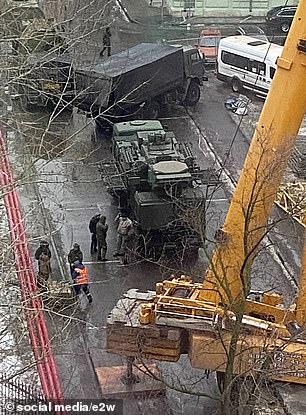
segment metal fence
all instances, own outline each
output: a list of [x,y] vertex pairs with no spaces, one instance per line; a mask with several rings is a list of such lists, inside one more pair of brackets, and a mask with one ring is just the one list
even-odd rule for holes
[[[46,405],[46,401],[44,396],[42,392],[38,387],[25,383],[18,378],[8,379],[3,374],[0,378],[0,415],[11,415],[16,413],[32,415],[42,413],[40,409],[42,405]],[[36,410],[27,410],[27,405],[31,405]],[[47,410],[43,412],[48,414],[52,413]],[[25,410],[20,411],[20,407],[25,408]]]

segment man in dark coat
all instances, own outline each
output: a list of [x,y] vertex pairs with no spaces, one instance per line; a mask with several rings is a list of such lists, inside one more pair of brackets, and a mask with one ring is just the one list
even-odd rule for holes
[[97,252],[97,244],[96,231],[96,227],[100,217],[100,214],[96,214],[96,215],[92,217],[89,223],[89,229],[92,236],[91,237],[91,246],[90,251],[92,255],[96,252]]
[[107,56],[111,56],[111,39],[112,33],[111,35],[110,29],[111,28],[107,27],[104,34],[103,39],[103,48],[100,53],[101,58],[104,54],[105,50],[107,50]]
[[70,267],[71,274],[72,274],[74,267],[73,269],[73,265],[76,261],[83,262],[83,254],[81,250],[80,251],[80,246],[78,243],[74,243],[73,248],[69,251],[68,256],[68,260]]
[[50,258],[49,257],[46,253],[42,252],[39,257],[38,264],[39,272],[37,278],[37,284],[38,288],[45,290],[46,290],[47,282],[51,274]]
[[45,289],[47,280],[50,276],[51,272],[51,266],[50,262],[51,256],[51,252],[49,248],[49,244],[47,241],[43,240],[41,242],[40,240],[40,245],[37,249],[35,253],[35,258],[38,262],[38,270],[37,282],[38,288]]
[[96,228],[96,232],[98,248],[98,258],[96,259],[103,261],[107,261],[106,255],[107,249],[107,245],[106,238],[108,229],[108,225],[106,223],[106,218],[105,216],[101,216],[98,223],[97,224]]
[[35,253],[35,259],[38,261],[42,253],[46,254],[49,258],[50,260],[51,258],[51,252],[49,248],[49,243],[47,241],[43,240],[40,241],[40,245],[37,249]]

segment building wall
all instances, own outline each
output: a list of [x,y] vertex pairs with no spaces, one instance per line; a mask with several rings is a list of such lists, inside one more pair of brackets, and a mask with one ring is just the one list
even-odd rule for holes
[[[246,16],[250,15],[259,16],[264,16],[270,8],[283,4],[283,2],[279,0],[166,0],[169,12],[173,15],[180,16],[184,8],[194,16],[211,17],[218,16],[222,17],[239,16]],[[296,2],[288,1],[288,4],[296,4]]]

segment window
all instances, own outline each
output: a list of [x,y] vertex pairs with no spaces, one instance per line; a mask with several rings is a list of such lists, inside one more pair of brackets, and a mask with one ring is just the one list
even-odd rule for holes
[[295,12],[295,9],[283,9],[285,10],[281,10],[278,14],[280,16],[286,16],[284,17],[290,16],[290,17],[294,16]]
[[[257,41],[252,41],[248,42],[248,45],[254,46],[258,46],[266,44],[266,41],[256,40]],[[250,36],[252,35],[247,35]]]
[[272,67],[270,67],[270,77],[272,80],[275,74],[276,69]]
[[265,63],[253,60],[249,60],[248,69],[251,72],[260,75],[264,76],[266,72],[266,67]]
[[230,65],[243,69],[247,70],[248,68],[248,58],[243,57],[229,52],[223,51],[222,50],[221,58],[222,62],[226,64]]
[[219,38],[215,37],[205,37],[207,36],[200,38],[200,41],[199,46],[206,47],[217,47],[220,41]]
[[201,59],[200,58],[197,52],[190,55],[190,61],[193,63],[197,62]]
[[185,8],[188,12],[189,9],[194,9],[195,7],[195,0],[184,0],[184,10]]
[[238,68],[246,70],[255,74],[261,75],[264,76],[266,72],[266,64],[262,62],[243,57],[236,54],[224,51],[222,51],[221,58],[222,62],[229,65],[234,66]]

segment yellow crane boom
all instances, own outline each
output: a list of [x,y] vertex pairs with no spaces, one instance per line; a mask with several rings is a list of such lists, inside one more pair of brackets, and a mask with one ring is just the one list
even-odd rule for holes
[[244,286],[244,274],[248,273],[249,269],[262,237],[266,231],[266,226],[290,153],[292,149],[306,109],[306,1],[300,1],[292,26],[284,47],[282,55],[277,59],[277,70],[267,97],[252,140],[223,228],[223,239],[214,255],[203,286],[211,292],[205,292],[198,297],[217,302],[220,297],[227,303],[231,304],[240,297],[241,293],[249,288]]
[[288,308],[284,307],[281,294],[265,293],[261,298],[249,299],[251,266],[262,240],[269,228],[267,224],[275,197],[306,108],[306,0],[300,0],[283,52],[277,63],[277,70],[264,106],[238,183],[223,228],[218,233],[218,242],[203,284],[196,284],[184,276],[157,284],[155,293],[146,294],[130,293],[122,301],[123,306],[118,303],[108,319],[108,351],[130,356],[140,356],[163,360],[177,361],[181,353],[188,353],[193,367],[225,371],[233,343],[234,333],[237,323],[241,325],[236,343],[233,372],[238,374],[261,370],[269,358],[270,376],[275,379],[306,384],[306,338],[299,330],[299,325],[304,325],[306,318],[306,243],[304,253],[297,303]]

